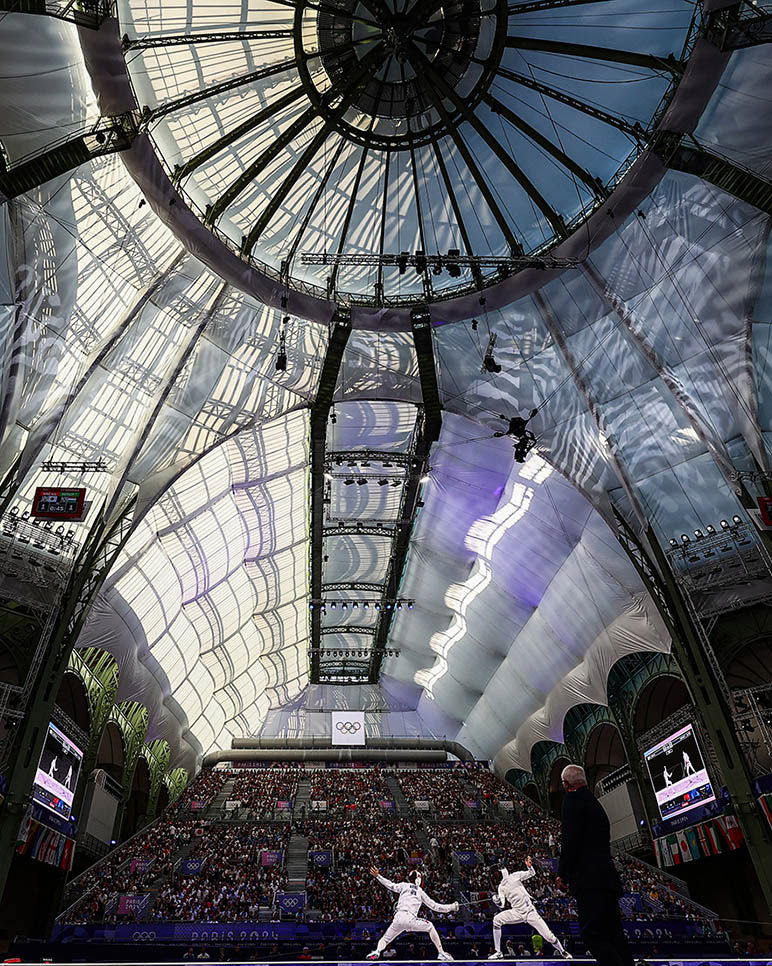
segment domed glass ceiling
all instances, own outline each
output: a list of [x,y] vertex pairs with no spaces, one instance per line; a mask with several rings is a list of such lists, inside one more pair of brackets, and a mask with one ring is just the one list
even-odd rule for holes
[[[204,220],[234,248],[292,284],[309,283],[340,300],[393,304],[412,300],[429,301],[499,276],[505,265],[465,266],[453,276],[432,257],[456,250],[463,256],[501,257],[543,250],[581,222],[605,197],[638,152],[662,104],[677,83],[696,8],[682,0],[658,0],[655,10],[643,0],[551,0],[515,3],[498,0],[258,0],[184,3],[155,0],[122,0],[120,14],[125,53],[140,106],[145,109],[152,138],[174,181]],[[427,265],[382,265],[382,254],[427,253]],[[309,256],[346,256],[344,263],[308,264]]]

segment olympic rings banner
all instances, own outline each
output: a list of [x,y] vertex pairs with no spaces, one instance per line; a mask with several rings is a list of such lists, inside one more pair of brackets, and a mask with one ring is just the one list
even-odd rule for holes
[[331,711],[331,725],[332,745],[365,746],[365,714],[361,711]]

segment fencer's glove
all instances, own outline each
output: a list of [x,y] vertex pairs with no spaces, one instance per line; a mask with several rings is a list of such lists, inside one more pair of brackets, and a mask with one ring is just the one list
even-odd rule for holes
[[451,911],[455,913],[459,912],[459,904],[457,901],[451,904]]
[[492,900],[497,907],[501,909],[504,905],[503,899],[498,895],[493,895]]

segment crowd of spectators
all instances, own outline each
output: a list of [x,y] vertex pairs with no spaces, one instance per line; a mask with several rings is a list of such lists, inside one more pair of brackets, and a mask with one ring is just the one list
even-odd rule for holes
[[149,883],[172,873],[177,851],[190,842],[194,831],[195,821],[181,820],[168,813],[142,833],[111,853],[106,859],[89,869],[68,888],[65,897],[66,903],[73,904],[66,918],[67,922],[103,921],[108,915],[117,916],[117,911],[111,909],[115,904],[114,900],[122,895],[135,895],[147,890]]
[[[206,772],[199,775],[178,804],[170,807],[162,818],[79,879],[68,895],[68,901],[78,900],[67,915],[67,922],[114,921],[118,918],[117,897],[152,892],[152,901],[142,917],[157,921],[255,921],[261,906],[273,907],[276,892],[288,887],[283,861],[264,863],[263,854],[286,852],[291,835],[306,836],[309,853],[306,887],[306,915],[329,920],[383,920],[390,917],[395,897],[369,875],[375,865],[389,878],[401,881],[412,866],[423,869],[427,891],[440,902],[471,898],[470,916],[486,920],[496,912],[489,900],[500,880],[499,868],[522,869],[527,855],[533,856],[538,875],[529,881],[528,890],[546,920],[563,921],[576,917],[574,900],[556,885],[556,858],[559,853],[560,824],[488,773],[482,771],[346,769],[305,769],[293,765],[268,769]],[[629,857],[621,857],[624,892],[634,896],[624,913],[635,920],[674,918],[700,920],[699,910],[672,889],[669,880],[651,867]],[[227,824],[189,812],[191,801],[211,802],[231,779],[228,798],[240,800],[249,818],[273,811],[277,801],[294,801],[300,776],[310,783],[310,801],[327,801],[327,814],[294,812],[294,823],[256,824],[250,820]],[[422,825],[420,811],[408,820],[381,806],[392,797],[385,775],[395,775],[408,801],[429,801],[433,807],[430,824]],[[516,803],[507,821],[491,821],[491,813],[483,807],[477,821],[461,820],[466,803],[476,794],[477,800],[496,808],[503,799]],[[311,852],[330,852],[330,865],[315,864]],[[181,856],[196,863],[184,875]],[[458,853],[472,853],[468,861],[459,861]]]
[[312,803],[322,801],[326,802],[327,811],[341,811],[345,809],[356,809],[360,811],[381,811],[381,801],[392,800],[393,796],[381,772],[376,768],[367,770],[351,769],[315,769],[307,773],[310,783],[310,799]]
[[276,810],[278,802],[290,802],[290,807],[296,795],[300,770],[296,765],[255,770],[244,770],[228,773],[235,779],[230,794],[231,799],[241,802],[241,809],[245,809],[250,817],[264,817]]
[[447,770],[422,770],[408,771],[398,771],[398,782],[406,799],[412,804],[418,801],[429,802],[433,814],[441,818],[460,818],[464,816],[465,802],[472,799],[472,794],[462,781],[459,773]]
[[260,906],[273,906],[275,893],[286,888],[286,874],[281,861],[274,864],[263,864],[261,858],[264,852],[286,852],[290,832],[286,826],[261,826],[242,824],[234,826],[213,825],[206,828],[201,836],[196,837],[187,859],[202,862],[201,869],[194,874],[175,873],[158,891],[150,916],[153,921],[181,921],[212,922],[257,920]]

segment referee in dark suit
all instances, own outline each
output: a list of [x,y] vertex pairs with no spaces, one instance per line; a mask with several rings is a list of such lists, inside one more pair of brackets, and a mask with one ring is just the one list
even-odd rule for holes
[[584,768],[571,764],[560,774],[565,795],[562,810],[562,846],[558,869],[558,885],[569,890],[576,900],[580,932],[583,941],[600,966],[633,966],[633,961],[622,926],[619,899],[622,894],[621,882],[610,853],[610,823],[603,808],[588,788]]

